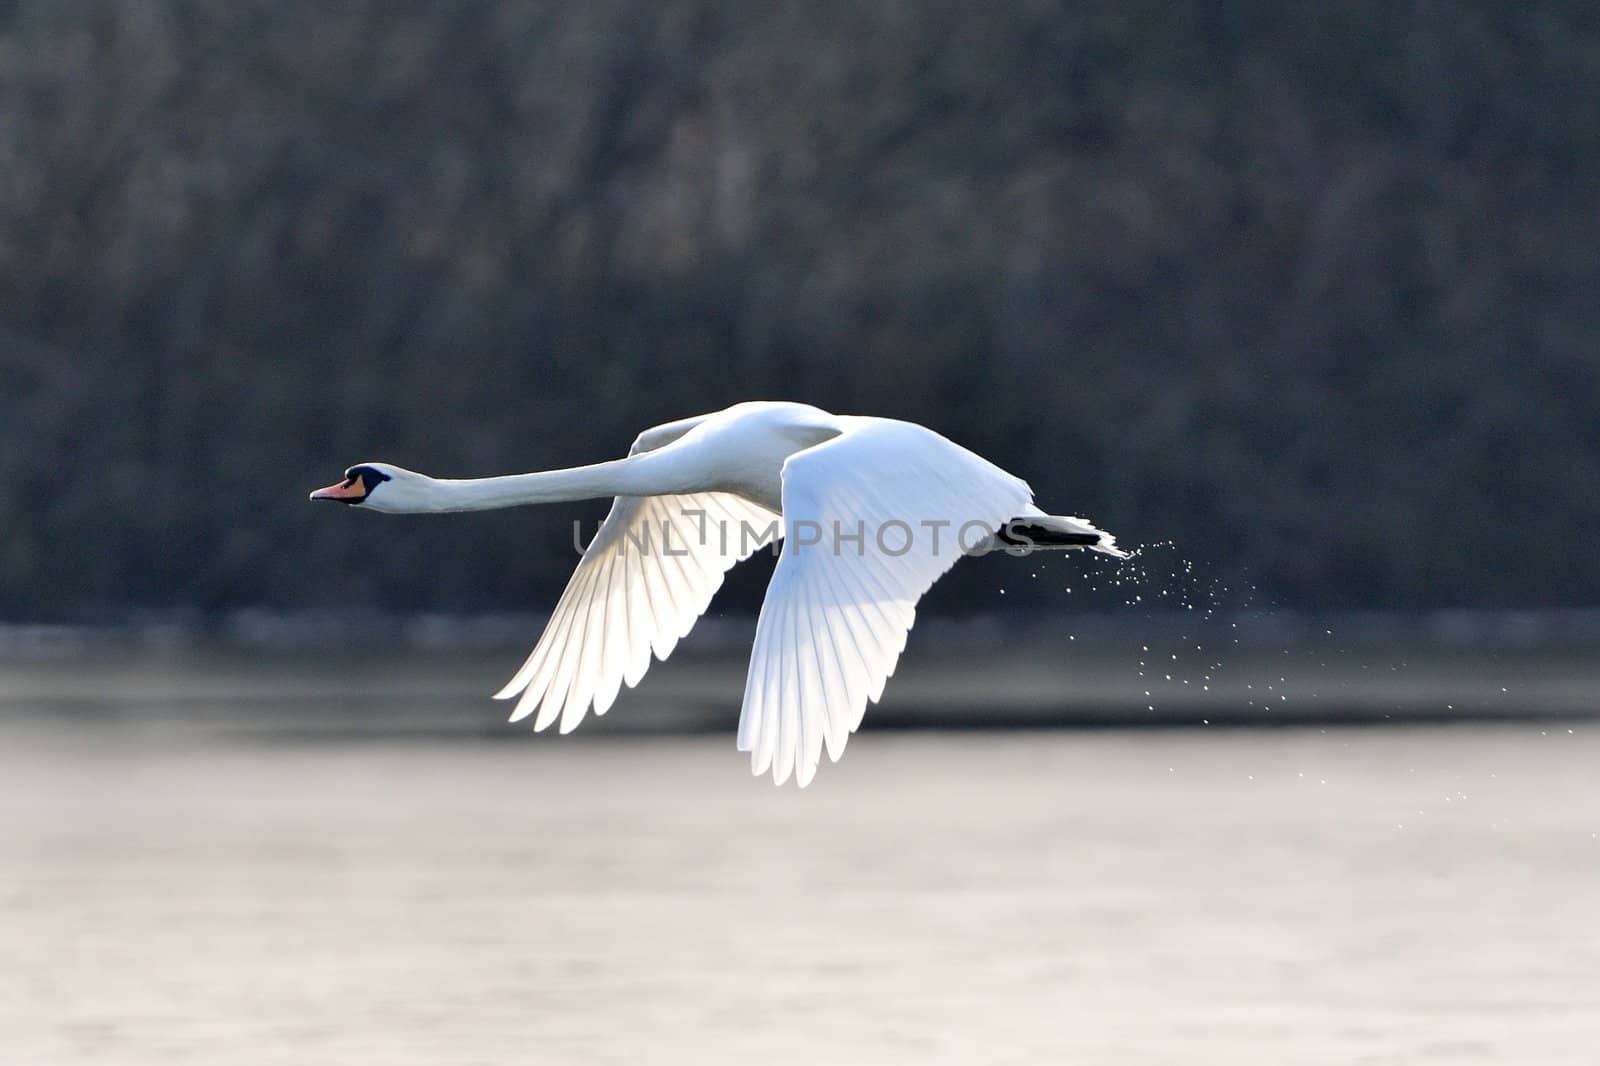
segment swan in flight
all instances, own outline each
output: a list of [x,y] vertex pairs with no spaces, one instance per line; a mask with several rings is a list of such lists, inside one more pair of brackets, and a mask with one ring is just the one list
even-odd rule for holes
[[999,550],[1019,555],[1037,549],[1084,548],[1126,559],[1112,537],[1080,518],[1049,516],[1034,506],[1028,484],[924,426],[889,419],[835,415],[797,402],[752,402],[646,429],[622,459],[577,468],[466,480],[439,480],[379,461],[350,466],[342,481],[309,496],[384,512],[457,512],[615,496],[612,508],[585,551],[530,658],[496,697],[517,700],[513,722],[535,715],[535,729],[575,729],[592,705],[597,715],[607,712],[623,685],[636,686],[654,656],[664,661],[706,608],[729,568],[764,546],[783,541],[757,624],[738,728],[738,748],[751,754],[753,772],[808,785],[825,750],[836,761],[896,666],[922,596],[961,556]]

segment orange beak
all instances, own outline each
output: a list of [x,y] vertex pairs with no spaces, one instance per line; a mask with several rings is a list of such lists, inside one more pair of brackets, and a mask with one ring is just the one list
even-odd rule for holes
[[354,478],[312,492],[309,497],[311,501],[326,500],[349,503],[355,503],[365,498],[367,494],[365,487],[360,478]]

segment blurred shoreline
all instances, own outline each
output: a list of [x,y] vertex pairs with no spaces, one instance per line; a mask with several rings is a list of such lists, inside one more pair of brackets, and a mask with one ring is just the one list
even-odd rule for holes
[[[1131,613],[1123,615],[1033,613],[921,619],[882,704],[868,713],[867,728],[1217,727],[1589,718],[1600,710],[1600,611],[1379,613],[1351,612],[1315,616],[1293,611]],[[512,705],[488,699],[534,645],[544,620],[540,615],[440,616],[241,611],[212,617],[155,618],[113,626],[0,625],[0,715],[66,722],[167,724],[278,736],[337,737],[523,737],[530,729],[505,724]],[[686,733],[728,730],[736,723],[753,617],[718,614],[704,619],[667,663],[656,663],[637,690],[623,693],[612,713],[585,723],[583,732]]]
[[[1316,612],[1284,608],[1266,609],[1075,612],[1028,607],[1022,619],[1013,613],[918,617],[917,641],[947,650],[1046,647],[1064,637],[1088,643],[1119,642],[1138,637],[1169,639],[1208,629],[1227,628],[1242,646],[1299,646],[1337,635],[1339,643],[1361,645],[1436,645],[1445,649],[1600,649],[1600,608],[1501,610],[1469,608],[1420,611],[1351,610]],[[422,651],[485,650],[528,647],[549,617],[540,611],[467,614],[308,610],[284,611],[248,608],[220,612],[142,611],[104,621],[71,623],[0,621],[0,660],[41,660],[90,654],[203,650],[307,651],[330,646]],[[753,614],[718,612],[703,617],[685,643],[706,651],[734,650],[747,643],[756,621]]]

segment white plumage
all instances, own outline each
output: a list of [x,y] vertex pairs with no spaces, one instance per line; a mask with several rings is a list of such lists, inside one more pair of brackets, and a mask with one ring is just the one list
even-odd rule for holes
[[562,734],[579,725],[591,702],[597,715],[607,712],[622,685],[636,686],[649,666],[651,654],[663,662],[707,608],[728,569],[771,541],[779,516],[729,493],[619,497],[587,548],[532,655],[496,698],[518,698],[513,723],[539,711],[534,727],[540,731],[559,719]]
[[962,525],[982,525],[980,540],[1025,509],[1032,497],[1025,483],[920,426],[881,420],[848,420],[840,436],[791,456],[782,467],[782,507],[787,538],[760,614],[746,685],[739,731],[739,747],[751,753],[754,773],[770,769],[780,784],[793,772],[803,788],[814,774],[824,742],[831,758],[837,760],[850,734],[859,727],[868,701],[877,703],[906,643],[919,599],[962,555],[959,538]]
[[461,481],[434,479],[384,463],[364,463],[348,469],[345,481],[311,495],[383,511],[458,511],[615,495],[613,507],[577,566],[536,648],[497,698],[518,700],[511,721],[532,717],[539,731],[559,722],[563,734],[578,726],[590,707],[604,715],[624,685],[637,685],[653,657],[664,660],[708,606],[727,570],[780,535],[785,539],[758,621],[739,723],[738,748],[750,752],[753,772],[809,784],[825,750],[837,761],[870,702],[878,702],[908,638],[920,597],[965,554],[1004,548],[1084,547],[1123,558],[1113,539],[1082,519],[1044,515],[1024,482],[925,427],[886,419],[838,416],[798,403],[751,403],[646,430],[625,459],[575,469]]

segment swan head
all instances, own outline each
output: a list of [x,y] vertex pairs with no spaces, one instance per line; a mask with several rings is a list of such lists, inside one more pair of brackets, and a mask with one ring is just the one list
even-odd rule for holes
[[342,481],[310,493],[311,501],[329,501],[350,505],[359,505],[366,509],[388,512],[404,512],[425,509],[428,500],[427,487],[431,479],[409,470],[381,462],[362,462],[346,470]]

